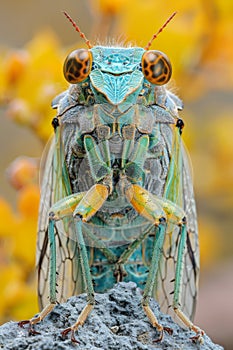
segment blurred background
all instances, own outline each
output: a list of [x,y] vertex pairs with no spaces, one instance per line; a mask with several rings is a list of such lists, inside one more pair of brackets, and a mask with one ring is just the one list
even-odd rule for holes
[[1,120],[0,137],[0,280],[0,322],[29,318],[37,311],[36,290],[36,281],[34,271],[36,232],[39,195],[38,182],[38,167],[43,149],[52,132],[51,121],[54,115],[49,104],[55,95],[68,87],[62,75],[62,65],[67,53],[75,47],[86,47],[84,43],[63,15],[61,10],[66,10],[78,24],[91,42],[109,42],[112,37],[144,47],[154,34],[175,10],[179,13],[154,42],[152,48],[164,51],[170,58],[173,65],[173,76],[171,87],[184,101],[185,108],[181,115],[185,122],[184,138],[192,160],[194,181],[199,219],[199,226],[201,250],[201,274],[199,300],[196,321],[212,339],[229,349],[233,348],[232,320],[233,312],[233,169],[233,23],[233,0],[179,0],[175,2],[170,0],[59,0],[55,2],[29,0],[1,2],[0,23],[0,115]]

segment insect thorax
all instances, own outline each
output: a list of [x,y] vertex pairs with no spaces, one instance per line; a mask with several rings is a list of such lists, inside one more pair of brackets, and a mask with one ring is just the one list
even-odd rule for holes
[[[97,175],[93,176],[93,163],[88,159],[84,141],[88,134],[93,140],[93,147],[111,171],[111,182],[112,190],[108,199],[97,215],[109,225],[117,215],[120,221],[132,222],[134,218],[138,216],[134,210],[126,201],[121,192],[121,179],[124,175],[132,183],[138,183],[152,193],[162,198],[168,170],[172,139],[172,130],[170,125],[174,124],[177,117],[176,97],[168,92],[164,86],[156,86],[147,81],[142,71],[142,56],[146,51],[141,48],[121,48],[95,47],[90,50],[92,55],[92,69],[87,79],[78,84],[71,85],[68,91],[63,95],[58,104],[58,113],[61,117],[62,135],[64,146],[66,163],[73,193],[86,191],[103,178],[105,169],[100,164],[98,170],[94,170]],[[148,138],[148,146],[141,145],[141,139],[145,134]],[[136,159],[139,152],[144,152],[143,162]]]

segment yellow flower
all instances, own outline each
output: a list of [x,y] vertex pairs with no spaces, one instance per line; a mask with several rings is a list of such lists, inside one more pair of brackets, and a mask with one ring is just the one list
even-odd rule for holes
[[37,186],[33,184],[29,184],[21,189],[18,194],[18,210],[14,213],[12,209],[6,201],[0,198],[0,265],[1,267],[0,282],[1,287],[0,292],[0,314],[3,321],[8,319],[9,315],[18,319],[32,316],[37,311],[35,277],[35,262],[36,240],[37,223],[39,196],[39,190]]
[[14,188],[18,190],[24,187],[29,184],[36,183],[38,183],[38,176],[39,160],[32,158],[24,156],[25,157],[20,157],[16,158],[10,165],[7,170],[7,176],[9,181]]

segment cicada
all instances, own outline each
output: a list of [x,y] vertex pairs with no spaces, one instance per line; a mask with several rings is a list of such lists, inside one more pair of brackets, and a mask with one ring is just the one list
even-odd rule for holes
[[[70,84],[68,89],[53,100],[52,107],[58,111],[53,121],[55,135],[48,153],[42,183],[37,250],[38,286],[38,292],[41,311],[39,315],[20,324],[30,323],[32,333],[33,326],[51,312],[57,302],[64,302],[69,296],[87,292],[87,303],[76,322],[63,331],[63,336],[70,332],[72,341],[76,341],[74,333],[85,321],[95,304],[95,292],[104,292],[119,281],[134,281],[143,291],[142,306],[151,323],[160,333],[158,340],[162,339],[164,330],[171,333],[170,329],[164,329],[152,311],[149,302],[151,297],[155,298],[166,313],[171,309],[178,319],[194,332],[193,340],[200,340],[204,332],[192,323],[196,304],[199,269],[199,255],[196,211],[189,162],[181,137],[184,123],[179,114],[182,109],[182,101],[166,87],[172,72],[171,62],[163,52],[149,49],[156,34],[146,47],[92,46],[72,19],[66,14],[76,29],[85,40],[89,48],[76,50],[69,54],[64,63],[64,76]],[[173,15],[159,31],[163,29]]]

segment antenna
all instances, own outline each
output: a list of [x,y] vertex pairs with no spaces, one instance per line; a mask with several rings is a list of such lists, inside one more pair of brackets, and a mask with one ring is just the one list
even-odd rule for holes
[[149,50],[149,49],[152,44],[152,43],[163,30],[173,18],[177,13],[178,12],[174,12],[167,20],[158,31],[157,33],[153,35],[151,39],[148,43],[145,48],[145,50]]
[[89,49],[93,47],[90,42],[86,37],[84,33],[82,32],[81,31],[77,24],[74,21],[69,15],[66,11],[63,11],[63,12],[66,17],[71,23],[77,32],[79,33],[81,38],[84,39],[85,42]]

